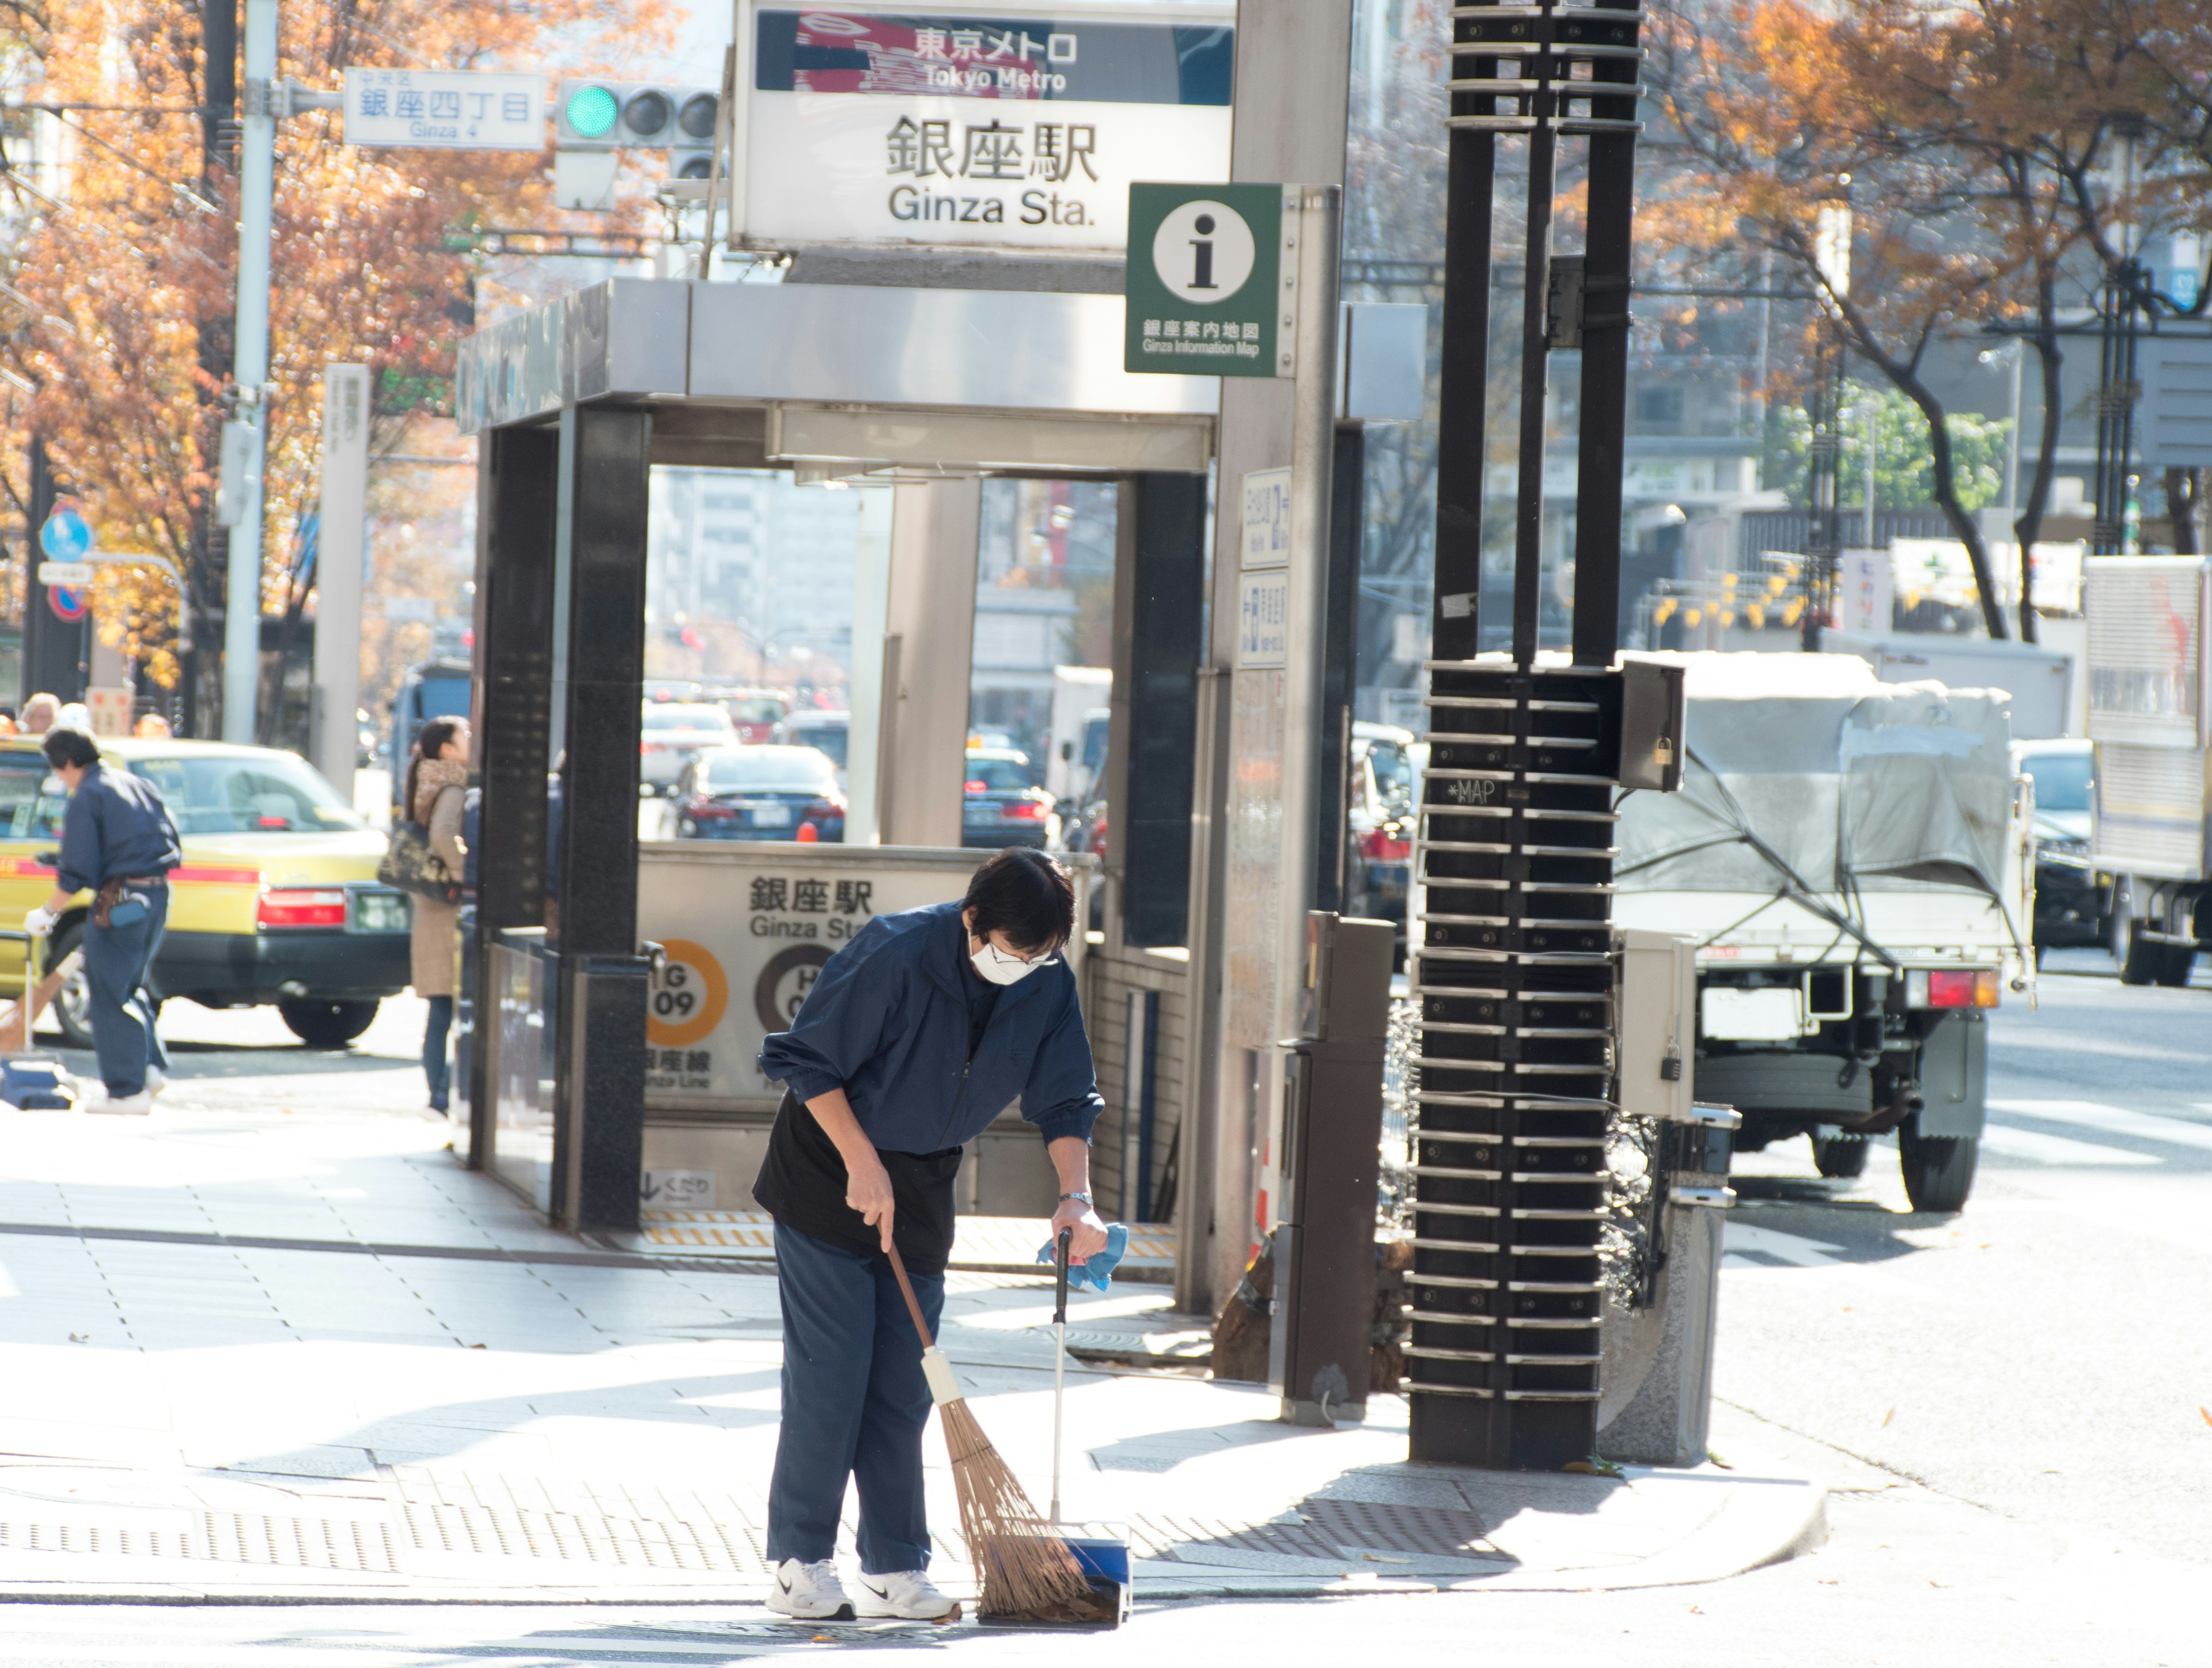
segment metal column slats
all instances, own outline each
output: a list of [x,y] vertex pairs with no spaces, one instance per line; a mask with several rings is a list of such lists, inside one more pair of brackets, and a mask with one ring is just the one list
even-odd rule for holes
[[1623,679],[1612,670],[1531,669],[1473,662],[1435,664],[1416,863],[1425,889],[1413,924],[1413,992],[1419,1004],[1411,1340],[1406,1353],[1413,1458],[1519,1469],[1553,1469],[1595,1451],[1601,1293],[1598,1242],[1609,1192],[1604,1152],[1614,1055],[1611,903]]

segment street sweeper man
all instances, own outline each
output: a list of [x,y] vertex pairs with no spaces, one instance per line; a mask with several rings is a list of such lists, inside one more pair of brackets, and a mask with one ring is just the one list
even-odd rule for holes
[[980,867],[962,901],[878,917],[824,965],[788,1031],[769,1034],[758,1064],[786,1088],[754,1193],[773,1218],[784,1343],[781,1425],[769,1506],[769,1608],[793,1617],[830,1620],[855,1614],[832,1558],[848,1476],[858,1489],[859,1616],[936,1619],[954,1607],[929,1581],[921,1439],[933,1404],[917,1339],[886,1253],[896,1243],[934,1335],[954,1233],[954,1181],[963,1151],[1013,1101],[1041,1134],[1060,1182],[1052,1234],[1071,1229],[1073,1262],[1103,1250],[1108,1237],[1088,1191],[1089,1131],[1103,1107],[1073,973],[1062,951],[1074,930],[1073,885],[1066,869],[1040,851],[1012,847]]

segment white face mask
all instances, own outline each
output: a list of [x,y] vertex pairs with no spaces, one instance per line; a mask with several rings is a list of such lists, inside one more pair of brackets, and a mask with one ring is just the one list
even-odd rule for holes
[[1006,953],[986,938],[979,949],[971,954],[971,961],[979,975],[988,982],[1003,986],[1012,986],[1038,967],[1048,965],[1057,958],[1051,956],[1041,956],[1033,961],[1025,961]]

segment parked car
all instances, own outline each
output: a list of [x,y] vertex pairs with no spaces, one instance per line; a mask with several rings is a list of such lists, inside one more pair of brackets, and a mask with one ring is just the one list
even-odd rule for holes
[[2035,871],[2033,942],[2039,954],[2046,948],[2104,944],[2112,939],[2111,880],[2095,872],[2091,862],[2091,809],[2094,790],[2094,744],[2087,739],[2057,738],[2015,743],[2013,749],[2015,769],[2034,780],[2034,815],[2030,834]]
[[763,743],[724,747],[701,754],[686,768],[679,782],[677,830],[679,839],[843,841],[846,800],[836,785],[834,764],[824,754],[811,747]]
[[774,740],[775,730],[789,712],[789,702],[784,695],[772,689],[743,688],[715,691],[708,698],[722,707],[733,723],[741,743],[763,743]]
[[688,765],[708,750],[738,745],[738,734],[726,713],[719,705],[700,702],[647,702],[643,706],[640,773],[641,785],[653,792],[673,794]]
[[1060,822],[1051,792],[1033,784],[1028,755],[1017,750],[971,749],[966,753],[963,846],[972,848],[994,848],[1021,846],[1046,849],[1059,843]]
[[850,718],[849,712],[802,708],[791,711],[775,728],[770,739],[780,743],[815,748],[830,758],[836,768],[840,789],[845,788]]
[[[147,779],[161,790],[179,827],[185,863],[172,874],[168,928],[149,981],[156,1000],[183,996],[211,1009],[273,1004],[293,1033],[313,1047],[342,1047],[368,1028],[381,1002],[410,983],[410,900],[374,879],[386,843],[319,773],[295,755],[270,749],[172,739],[102,738],[104,760]],[[30,737],[0,741],[0,917],[14,922],[51,894],[66,793]],[[81,968],[58,992],[54,1013],[70,1046],[91,1048],[88,992]],[[88,892],[72,901],[46,942],[48,967],[80,945],[92,900]],[[0,994],[21,992],[23,967],[0,960]]]

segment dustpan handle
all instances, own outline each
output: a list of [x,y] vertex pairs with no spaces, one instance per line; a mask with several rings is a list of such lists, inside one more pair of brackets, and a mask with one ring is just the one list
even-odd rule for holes
[[925,1350],[934,1348],[934,1342],[897,1249],[894,1245],[886,1252],[911,1318]]

